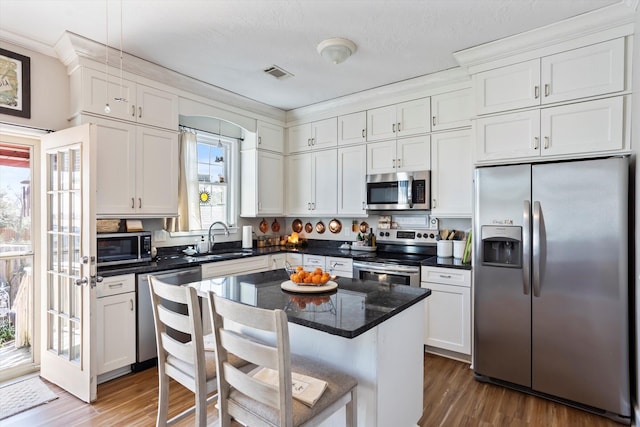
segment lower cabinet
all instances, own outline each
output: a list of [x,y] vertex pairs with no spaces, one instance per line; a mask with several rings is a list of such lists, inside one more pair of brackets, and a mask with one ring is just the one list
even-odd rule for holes
[[424,344],[428,346],[455,352],[464,355],[471,355],[471,270],[452,269],[437,267],[422,267],[421,278],[421,287],[431,289],[432,293],[426,300],[425,309],[425,331]]
[[263,256],[252,256],[226,261],[220,261],[203,264],[201,267],[202,273],[202,279],[207,279],[217,277],[239,275],[267,271],[271,269],[270,264],[270,257],[268,254]]
[[[96,302],[97,314],[97,372],[98,376],[112,372],[122,370],[128,373],[131,364],[135,363],[136,357],[136,307],[135,274],[128,274],[119,276],[105,277],[103,281],[97,285],[97,298]],[[111,376],[107,375],[98,378],[98,382],[119,376],[115,374]]]

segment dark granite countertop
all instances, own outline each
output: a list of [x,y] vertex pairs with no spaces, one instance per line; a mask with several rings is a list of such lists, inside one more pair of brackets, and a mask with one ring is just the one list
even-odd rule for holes
[[471,263],[463,263],[462,260],[451,257],[444,258],[435,256],[432,256],[422,261],[421,265],[424,266],[438,267],[460,269],[471,270],[472,268]]
[[[254,256],[259,256],[280,253],[296,253],[366,260],[376,253],[338,249],[341,242],[331,241],[319,241],[312,245],[296,248],[277,246],[264,248],[242,249],[239,242],[217,245],[212,254],[219,254],[231,252],[235,254],[216,259],[204,256],[187,256],[178,249],[172,248],[167,248],[153,261],[142,264],[102,267],[98,267],[99,274],[105,277],[126,274],[140,274],[192,267],[196,267],[206,263],[231,260]],[[418,265],[443,267],[450,268],[471,269],[471,264],[462,264],[460,260],[449,258],[441,258],[434,256],[424,256],[424,259],[416,255],[407,255],[407,258],[420,259],[412,263]]]
[[377,282],[346,278],[337,278],[338,289],[327,293],[291,293],[281,289],[281,284],[289,278],[284,270],[276,270],[260,273],[209,279],[188,284],[197,288],[199,292],[212,291],[232,300],[267,309],[284,309],[290,322],[331,334],[353,339],[431,295],[430,289],[412,287],[404,285],[390,285]]

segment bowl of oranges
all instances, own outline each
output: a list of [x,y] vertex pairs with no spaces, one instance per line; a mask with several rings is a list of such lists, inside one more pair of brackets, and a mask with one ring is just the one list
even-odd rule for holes
[[321,267],[311,266],[292,266],[288,263],[284,265],[290,280],[294,283],[298,285],[318,286],[325,285],[332,277],[329,271],[325,271]]

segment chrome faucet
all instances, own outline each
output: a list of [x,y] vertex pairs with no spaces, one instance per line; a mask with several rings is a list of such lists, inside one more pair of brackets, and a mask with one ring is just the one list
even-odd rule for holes
[[214,225],[218,224],[222,225],[225,231],[225,236],[228,237],[230,233],[228,226],[223,222],[221,221],[216,221],[211,224],[209,228],[208,235],[209,250],[210,252],[213,248],[215,242],[215,238],[213,234],[212,233],[212,229]]

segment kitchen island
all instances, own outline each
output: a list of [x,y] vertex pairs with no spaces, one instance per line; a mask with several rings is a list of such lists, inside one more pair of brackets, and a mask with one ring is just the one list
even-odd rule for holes
[[[283,269],[261,273],[209,279],[191,283],[203,296],[208,290],[238,302],[268,309],[284,309],[288,316],[291,352],[320,361],[352,375],[358,379],[358,425],[370,427],[401,426],[415,426],[423,412],[423,359],[424,299],[430,295],[430,290],[400,285],[389,285],[349,278],[336,278],[337,289],[330,293],[316,294],[291,293],[281,290],[281,283],[289,279]],[[344,425],[344,408],[321,425],[333,426]]]

